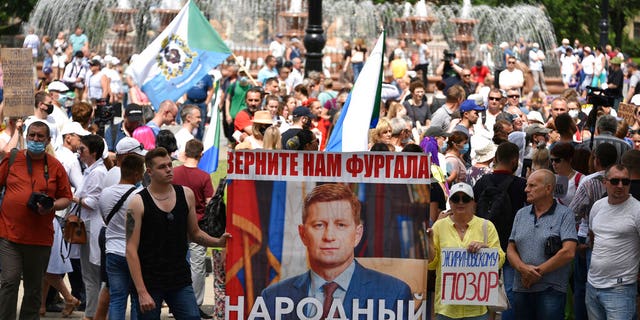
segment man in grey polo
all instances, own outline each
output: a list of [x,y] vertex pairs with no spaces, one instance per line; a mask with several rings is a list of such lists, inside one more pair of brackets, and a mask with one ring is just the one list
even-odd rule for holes
[[[574,257],[577,239],[574,216],[570,209],[558,203],[553,197],[555,182],[555,176],[550,170],[542,169],[533,172],[528,179],[526,188],[527,200],[531,205],[524,207],[517,212],[512,229],[507,250],[507,258],[516,271],[514,279],[514,310],[516,319],[531,319],[560,320],[564,319],[564,312],[568,279],[570,271],[570,263]],[[551,246],[547,245],[548,241],[556,244]]]

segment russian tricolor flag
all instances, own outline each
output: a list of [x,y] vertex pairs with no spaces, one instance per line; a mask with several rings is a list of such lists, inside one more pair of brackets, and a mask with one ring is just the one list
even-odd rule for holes
[[370,128],[375,128],[378,120],[380,107],[383,70],[383,62],[385,35],[384,30],[379,37],[375,46],[368,58],[350,94],[341,111],[340,117],[333,130],[325,151],[340,152],[349,152],[368,151],[368,134]]

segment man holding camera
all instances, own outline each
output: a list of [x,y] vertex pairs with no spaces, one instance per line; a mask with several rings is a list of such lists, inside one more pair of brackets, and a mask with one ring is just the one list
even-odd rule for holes
[[515,319],[564,319],[564,313],[568,280],[571,264],[574,257],[577,239],[573,213],[569,208],[558,203],[553,197],[556,182],[555,176],[550,170],[541,169],[533,172],[528,178],[525,190],[527,197],[526,201],[532,204],[524,207],[518,211],[514,220],[507,250],[507,256],[511,265],[516,271],[514,281],[514,305]]
[[70,186],[65,169],[55,157],[46,153],[45,149],[51,140],[48,125],[41,121],[35,121],[28,128],[26,138],[27,149],[18,151],[15,155],[13,163],[9,164],[11,156],[7,156],[0,164],[0,185],[6,188],[0,211],[0,264],[2,268],[0,275],[0,319],[16,319],[16,310],[19,287],[22,275],[24,293],[19,319],[39,319],[38,313],[41,304],[42,278],[47,267],[53,240],[53,218],[56,210],[62,210],[68,206],[72,197]]

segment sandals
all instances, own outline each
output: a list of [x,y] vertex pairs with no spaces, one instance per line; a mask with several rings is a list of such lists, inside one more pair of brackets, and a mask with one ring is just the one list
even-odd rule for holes
[[80,301],[76,298],[74,296],[73,300],[69,301],[65,301],[65,306],[61,313],[62,313],[62,317],[69,317],[73,312],[80,304]]

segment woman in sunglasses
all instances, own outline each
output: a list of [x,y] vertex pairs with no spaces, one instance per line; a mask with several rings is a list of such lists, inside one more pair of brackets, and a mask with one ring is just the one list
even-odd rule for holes
[[501,248],[498,235],[492,222],[475,216],[475,205],[473,189],[468,183],[457,183],[451,187],[449,201],[451,209],[448,213],[441,214],[439,220],[435,222],[432,228],[427,230],[429,238],[429,269],[436,269],[436,287],[435,306],[436,320],[445,319],[467,319],[480,320],[489,319],[489,313],[487,307],[480,305],[462,305],[442,304],[441,289],[442,280],[441,269],[441,248],[466,248],[468,252],[475,253],[484,248],[497,249],[499,257],[499,266],[501,267],[505,260],[505,254]]

